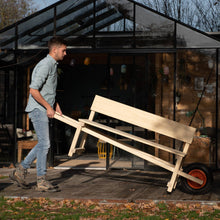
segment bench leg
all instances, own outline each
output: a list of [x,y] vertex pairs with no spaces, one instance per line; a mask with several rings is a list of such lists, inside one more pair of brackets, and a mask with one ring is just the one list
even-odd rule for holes
[[77,148],[76,147],[77,142],[82,128],[82,126],[78,126],[75,133],[71,146],[69,151],[68,156],[72,156],[76,151]]
[[[183,157],[177,156],[177,161],[172,175],[171,180],[168,182],[167,187],[168,185],[168,190],[166,191],[171,192],[172,190],[172,189],[176,187],[178,176],[179,176],[178,173],[182,167],[182,163]],[[187,154],[189,147],[189,143],[185,143],[183,147],[183,153]]]
[[[87,135],[85,132],[82,137],[82,139],[79,147],[80,149],[84,149],[85,143],[86,143]],[[94,118],[95,114],[94,110],[93,112],[92,110],[89,116],[89,120],[91,120],[91,122]]]
[[85,132],[82,137],[82,138],[79,148],[84,148],[86,142],[87,136],[87,134]]
[[178,156],[176,164],[174,169],[173,172],[172,176],[170,180],[167,185],[168,187],[167,191],[170,192],[172,192],[173,189],[175,189],[177,183],[178,177],[179,176],[178,173],[182,166],[182,160],[183,158],[179,156]]

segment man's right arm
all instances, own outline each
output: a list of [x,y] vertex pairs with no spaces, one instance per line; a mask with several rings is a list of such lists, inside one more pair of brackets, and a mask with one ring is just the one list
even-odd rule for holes
[[39,90],[31,88],[30,89],[30,93],[36,101],[46,108],[47,110],[47,115],[49,118],[53,118],[55,113],[54,109],[50,106],[42,96],[39,91]]

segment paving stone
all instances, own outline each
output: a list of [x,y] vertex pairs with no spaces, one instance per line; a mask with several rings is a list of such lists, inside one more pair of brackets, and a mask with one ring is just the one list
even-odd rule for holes
[[[161,201],[192,201],[215,202],[220,201],[220,191],[219,187],[220,179],[220,171],[214,171],[214,182],[212,191],[204,195],[193,195],[182,192],[178,186],[173,192],[168,194],[166,185],[170,177],[170,172],[153,171],[113,170],[105,171],[107,170],[84,170],[66,169],[68,170],[60,169],[48,169],[48,179],[54,184],[58,184],[61,190],[60,192],[39,192],[33,189],[22,189],[12,182],[8,177],[9,173],[14,169],[0,168],[0,175],[7,178],[0,178],[0,196],[13,197],[20,197],[37,198],[42,197],[54,199],[86,199],[97,200],[102,202],[115,201],[124,201],[133,202],[150,200]],[[33,188],[36,183],[36,169],[29,169],[27,180]]]

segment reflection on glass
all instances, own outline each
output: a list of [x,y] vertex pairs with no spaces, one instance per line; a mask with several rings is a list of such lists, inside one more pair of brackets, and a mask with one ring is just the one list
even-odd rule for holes
[[169,47],[173,47],[174,41],[174,22],[168,19],[148,10],[139,6],[135,6],[136,12],[136,43],[137,47]]
[[215,50],[185,50],[181,52],[178,52],[177,79],[177,91],[181,94],[181,98],[180,102],[176,105],[177,113],[177,118],[187,125],[191,124],[191,125],[199,130],[205,127],[215,127],[215,108],[216,98],[215,100],[216,92],[216,78],[214,68],[214,66],[210,67],[209,63],[211,58],[213,58],[215,54]]
[[220,42],[196,31],[195,31],[180,24],[177,24],[177,47],[180,48],[197,48],[202,47],[211,48],[220,47]]
[[6,48],[13,48],[14,46],[14,42],[13,40],[15,31],[15,27],[11,28],[9,30],[5,31],[2,33],[0,33],[0,45],[1,49]]

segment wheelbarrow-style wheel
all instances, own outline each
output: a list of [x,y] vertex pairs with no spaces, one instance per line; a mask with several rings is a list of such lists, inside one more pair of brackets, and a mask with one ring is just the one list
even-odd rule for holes
[[213,180],[213,177],[211,169],[201,163],[192,163],[194,164],[190,164],[183,169],[184,172],[189,174],[202,180],[203,180],[203,184],[201,185],[183,177],[181,177],[181,182],[182,190],[187,193],[194,194],[205,194],[209,192],[211,188]]

